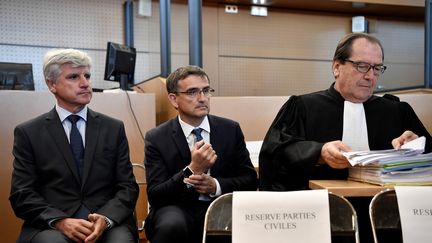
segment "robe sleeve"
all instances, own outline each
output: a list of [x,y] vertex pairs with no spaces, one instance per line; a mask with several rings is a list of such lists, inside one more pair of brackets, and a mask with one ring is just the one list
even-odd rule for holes
[[399,105],[400,112],[404,115],[401,116],[404,118],[404,122],[406,130],[410,130],[419,136],[425,136],[426,139],[425,152],[426,153],[432,152],[432,138],[431,136],[418,117],[413,109],[408,103],[404,102],[400,102]]
[[315,141],[307,141],[305,133],[306,116],[304,104],[299,96],[291,96],[289,100],[283,105],[270,127],[264,139],[259,158],[260,190],[281,191],[292,190],[307,189],[310,175],[319,158],[323,144]]

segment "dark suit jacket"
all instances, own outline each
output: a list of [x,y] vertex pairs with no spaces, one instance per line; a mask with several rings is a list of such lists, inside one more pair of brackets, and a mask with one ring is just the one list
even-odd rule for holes
[[83,177],[81,182],[78,173],[66,134],[55,109],[36,118],[17,126],[14,131],[15,139],[13,149],[14,158],[11,191],[9,199],[16,215],[25,221],[19,238],[24,241],[32,238],[36,233],[49,227],[48,222],[53,219],[71,217],[82,202],[92,212],[104,215],[111,219],[117,224],[126,224],[136,237],[136,226],[133,214],[139,191],[135,179],[129,157],[129,151],[123,123],[119,121],[89,109],[87,119]]
[[[145,142],[145,162],[146,170],[148,199],[151,206],[150,215],[158,208],[168,205],[193,205],[200,195],[193,190],[187,189],[183,181],[182,169],[190,163],[191,159],[191,153],[177,117],[149,131],[146,135]],[[243,134],[238,123],[227,119],[210,115],[208,117],[211,129],[210,142],[218,157],[214,165],[211,169],[211,176],[217,179],[221,186],[222,194],[235,191],[244,190],[256,190],[257,186],[257,174],[250,160],[249,153],[246,148]]]

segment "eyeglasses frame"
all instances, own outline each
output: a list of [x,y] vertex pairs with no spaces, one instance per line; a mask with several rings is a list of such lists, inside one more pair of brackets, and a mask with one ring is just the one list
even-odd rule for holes
[[[379,75],[384,73],[387,68],[387,66],[383,64],[372,65],[372,64],[366,62],[360,61],[355,61],[348,59],[343,60],[352,63],[355,67],[357,71],[361,73],[365,73],[369,72],[370,69],[374,69],[373,70],[374,75],[380,76]],[[370,67],[366,70],[368,71],[362,72],[364,71],[359,70],[359,65],[362,65],[360,64],[367,65]],[[382,67],[379,71],[374,68],[376,67]]]
[[[197,88],[192,88],[185,91],[177,91],[174,93],[179,94],[186,94],[188,97],[195,98],[202,93],[203,95],[207,97],[211,97],[212,95],[215,91],[216,90],[210,87],[205,87],[201,89]],[[205,89],[209,89],[207,90],[205,92]],[[195,92],[190,92],[193,91]]]

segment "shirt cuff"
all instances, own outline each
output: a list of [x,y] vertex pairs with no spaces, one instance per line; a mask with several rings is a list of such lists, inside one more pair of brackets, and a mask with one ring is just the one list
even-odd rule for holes
[[210,197],[217,197],[221,195],[222,194],[220,185],[217,179],[215,178],[213,178],[216,184],[216,190],[215,194],[209,194]]
[[48,224],[51,229],[56,229],[53,224],[55,224],[53,223],[61,218],[56,218],[58,219],[52,219],[48,221]]

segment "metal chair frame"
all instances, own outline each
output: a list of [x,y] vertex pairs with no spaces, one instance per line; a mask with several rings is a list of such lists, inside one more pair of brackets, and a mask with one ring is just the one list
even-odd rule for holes
[[[380,192],[373,197],[370,204],[369,209],[369,216],[371,221],[372,231],[375,243],[388,241],[395,242],[402,242],[402,231],[399,211],[397,197],[396,193],[394,189],[387,189]],[[380,232],[387,231],[396,239],[389,240],[388,237],[380,237],[379,234]]]
[[[134,174],[136,178],[136,181],[139,185],[147,183],[145,181],[145,168],[143,164],[136,163],[132,163],[133,168],[134,170]],[[137,228],[138,232],[142,232],[144,231],[145,219],[139,220],[135,211],[134,213],[137,223]],[[143,181],[140,180],[141,177],[137,176],[135,169],[143,170],[142,171],[143,175]]]

